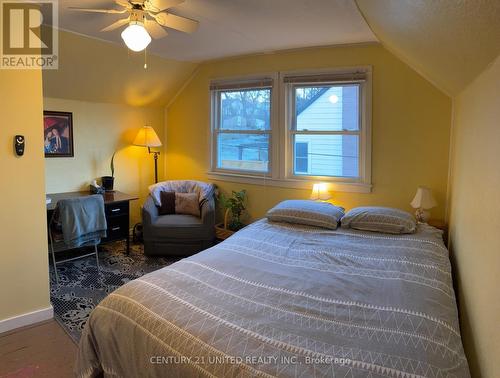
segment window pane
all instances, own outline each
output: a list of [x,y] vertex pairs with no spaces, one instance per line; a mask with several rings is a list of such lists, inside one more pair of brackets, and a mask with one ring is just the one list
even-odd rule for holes
[[307,174],[308,170],[308,143],[300,142],[296,142],[295,145],[295,171],[298,172]]
[[359,85],[355,84],[347,85],[323,86],[299,87],[295,87],[295,98],[296,126],[298,131],[304,130],[323,131],[359,130]]
[[244,170],[262,172],[268,172],[269,158],[269,135],[239,134],[227,134],[221,133],[218,137],[218,168],[236,170]]
[[244,90],[224,91],[220,92],[220,128],[232,130],[270,130],[270,105],[271,89],[255,89],[253,90]]
[[[359,135],[311,135],[299,134],[295,136],[294,162],[295,160],[294,174],[299,175],[326,176],[345,177],[354,178],[359,176]],[[304,144],[307,144],[307,159],[304,158]],[[302,161],[306,159],[306,164]],[[307,170],[303,170],[306,166]]]

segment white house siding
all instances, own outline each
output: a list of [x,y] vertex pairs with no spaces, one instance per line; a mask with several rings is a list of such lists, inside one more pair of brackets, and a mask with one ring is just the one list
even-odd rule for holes
[[359,87],[356,85],[352,85],[348,86],[344,86],[342,89],[343,94],[342,109],[342,118],[343,126],[345,130],[358,130],[359,124],[359,102],[358,95]]
[[343,171],[341,153],[342,155],[342,136],[336,135],[296,135],[296,139],[295,142],[306,142],[309,146],[308,150],[309,154],[308,165],[308,172],[300,172],[306,174],[321,175],[336,176],[340,176]]
[[[342,130],[343,117],[342,113],[343,92],[342,87],[332,87],[324,93],[312,103],[297,116],[297,131],[306,130],[316,131],[335,130]],[[335,94],[339,99],[337,103],[334,104],[330,102],[329,97]]]
[[[358,130],[359,126],[359,100],[358,96],[359,86],[346,86],[342,88],[344,93],[343,102],[343,127],[347,130]],[[343,176],[350,177],[357,177],[359,174],[359,141],[358,137],[348,136],[343,137],[342,152],[344,157],[343,162]]]
[[[297,130],[326,131],[330,130],[339,131],[345,129],[355,131],[358,127],[358,85],[333,87],[329,89],[297,116]],[[309,146],[309,153],[308,172],[302,173],[311,175],[340,176],[354,177],[358,176],[358,136],[326,135],[297,135],[295,142],[307,142]],[[332,95],[336,95],[339,100],[333,104],[329,99]]]

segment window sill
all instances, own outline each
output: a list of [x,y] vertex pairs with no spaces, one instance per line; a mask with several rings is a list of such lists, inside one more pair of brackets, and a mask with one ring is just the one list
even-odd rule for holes
[[311,190],[313,182],[324,182],[329,184],[330,190],[340,192],[367,193],[371,193],[372,185],[370,184],[358,182],[346,182],[324,179],[313,180],[306,179],[302,180],[298,179],[277,179],[266,176],[249,175],[221,172],[213,172],[211,171],[207,173],[208,178],[217,181],[222,181],[248,184],[266,186],[272,186],[286,188],[304,189]]

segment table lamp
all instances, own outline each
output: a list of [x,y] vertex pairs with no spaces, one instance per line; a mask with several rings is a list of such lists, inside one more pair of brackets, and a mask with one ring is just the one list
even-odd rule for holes
[[426,187],[420,186],[422,187],[418,187],[416,194],[411,203],[411,206],[416,209],[417,209],[415,213],[416,219],[420,222],[426,223],[429,219],[430,213],[428,210],[437,206],[437,203],[434,197],[433,198],[432,190]]
[[151,151],[151,147],[158,147],[163,146],[158,136],[153,128],[149,126],[143,126],[138,133],[133,142],[133,145],[147,147],[149,153],[154,155],[155,171],[155,183],[159,182],[158,181],[158,171],[157,167],[158,155],[160,155],[160,151]]
[[325,201],[331,198],[326,183],[317,183],[313,185],[312,193],[311,194],[310,199],[315,200]]

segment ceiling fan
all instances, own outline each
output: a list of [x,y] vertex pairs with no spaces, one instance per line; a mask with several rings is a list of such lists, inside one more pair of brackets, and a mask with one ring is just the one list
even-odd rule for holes
[[168,34],[164,27],[173,29],[187,33],[192,33],[196,31],[198,27],[198,21],[172,14],[167,10],[184,2],[186,0],[115,0],[113,1],[123,9],[97,9],[73,7],[68,8],[74,11],[111,14],[123,14],[128,13],[128,17],[117,21],[102,29],[103,32],[111,31],[127,24],[129,25],[122,31],[121,36],[128,48],[134,51],[141,51],[145,49],[151,41],[151,36],[157,39],[167,36]]

